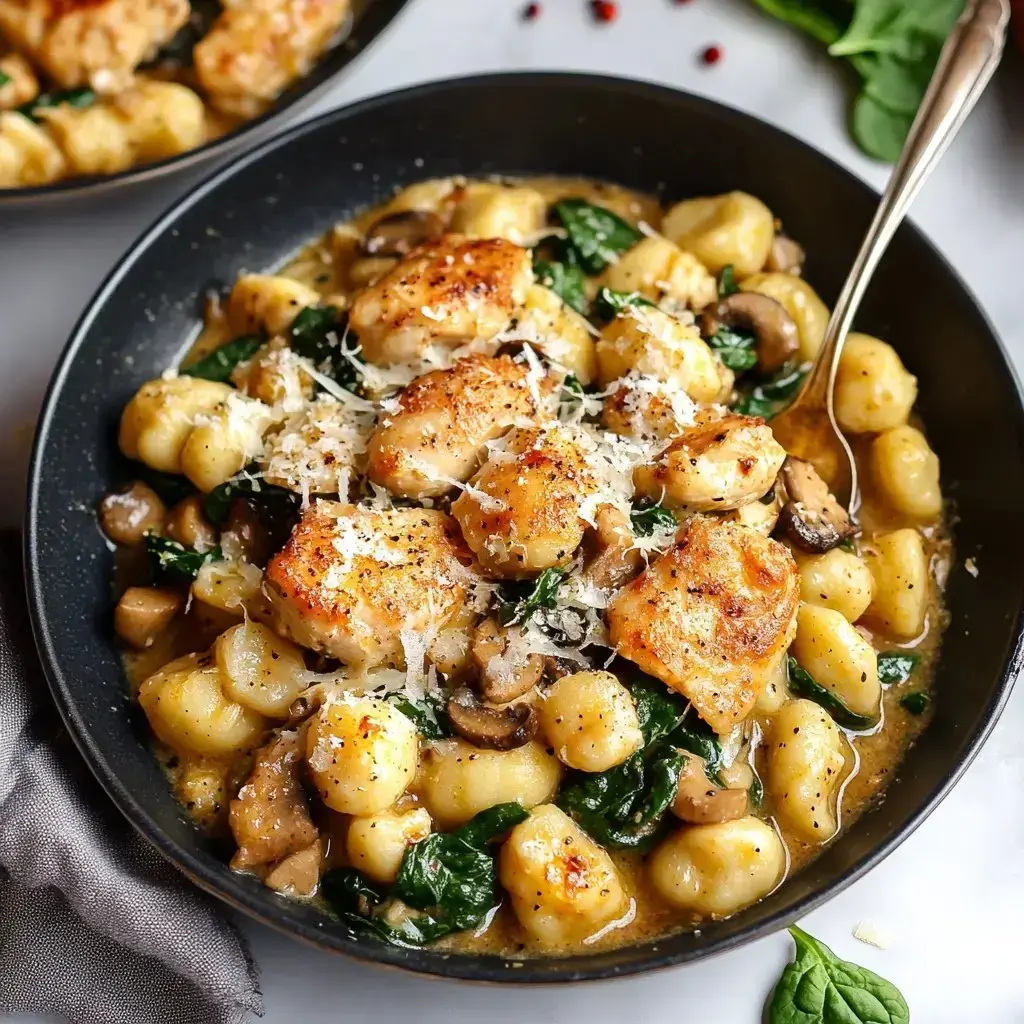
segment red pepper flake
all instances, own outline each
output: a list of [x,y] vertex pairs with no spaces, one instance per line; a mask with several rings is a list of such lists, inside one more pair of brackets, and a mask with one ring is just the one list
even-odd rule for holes
[[541,5],[538,3],[528,3],[522,11],[522,16],[523,20],[530,21],[534,20],[539,17],[541,10]]
[[702,62],[706,65],[713,65],[718,63],[721,59],[723,55],[723,51],[721,47],[717,45],[711,45],[704,50],[701,57]]
[[617,3],[612,0],[591,0],[591,9],[593,17],[599,22],[608,23],[614,21],[617,17],[619,12]]

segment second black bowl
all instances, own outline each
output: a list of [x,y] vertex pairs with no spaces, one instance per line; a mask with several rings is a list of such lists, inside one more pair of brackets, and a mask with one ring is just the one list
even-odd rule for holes
[[[1024,546],[1011,542],[1024,518],[1024,415],[1012,370],[990,327],[960,279],[913,227],[901,228],[866,300],[858,327],[891,340],[920,383],[920,410],[942,462],[945,490],[956,502],[960,559],[947,587],[951,621],[935,683],[936,719],[899,768],[883,802],[858,820],[806,868],[763,902],[727,920],[653,942],[587,957],[531,960],[513,970],[506,959],[394,948],[353,934],[314,906],[280,898],[252,878],[231,873],[175,803],[131,704],[109,629],[112,556],[94,521],[94,503],[115,480],[115,427],[124,404],[140,385],[174,362],[196,326],[203,288],[280,262],[310,238],[399,186],[428,176],[549,173],[602,178],[674,198],[742,189],[762,197],[810,253],[807,275],[826,300],[834,300],[878,201],[868,188],[816,151],[761,122],[713,103],[656,86],[591,76],[524,73],[440,82],[367,101],[305,125],[252,152],[199,187],[141,238],[103,287],[71,338],[49,391],[34,452],[27,530],[27,563],[34,626],[54,696],[86,759],[127,818],[197,884],[266,923],[325,948],[425,973],[476,980],[550,982],[624,975],[695,960],[761,936],[806,913],[877,863],[921,823],[972,760],[1008,696],[1019,656],[1024,605]],[[976,557],[982,576],[976,580],[961,567],[964,556]]]

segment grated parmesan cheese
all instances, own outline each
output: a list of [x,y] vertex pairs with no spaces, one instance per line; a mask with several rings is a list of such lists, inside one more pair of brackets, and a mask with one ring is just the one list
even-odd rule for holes
[[887,931],[869,921],[862,921],[857,923],[852,932],[853,938],[882,950],[888,949],[891,943],[891,939]]

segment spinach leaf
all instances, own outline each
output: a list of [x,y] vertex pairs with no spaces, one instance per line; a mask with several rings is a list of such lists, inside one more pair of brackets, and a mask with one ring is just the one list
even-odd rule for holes
[[0,70],[0,88],[8,84],[13,80],[10,75]]
[[931,53],[927,41],[947,38],[964,9],[964,0],[857,0],[852,20],[842,37],[828,47],[831,56],[847,56],[866,53],[890,53],[910,62],[935,57],[937,53]]
[[170,506],[175,504],[194,493],[196,489],[187,478],[180,475],[160,472],[142,464],[132,462],[133,475],[152,489],[166,505]]
[[199,552],[188,548],[168,538],[153,534],[146,534],[145,545],[147,552],[160,571],[184,579],[195,579],[201,567],[208,562],[221,559],[223,555],[219,546],[205,552]]
[[74,89],[41,93],[29,102],[17,108],[18,112],[34,121],[39,121],[37,115],[40,110],[62,106],[68,106],[75,109],[81,109],[89,106],[96,101],[96,95],[91,89],[82,87]]
[[219,0],[191,0],[191,13],[188,20],[160,50],[149,65],[156,65],[169,62],[182,66],[190,66],[193,62],[193,51],[195,46],[208,32],[222,11],[222,6]]
[[393,895],[409,906],[426,912],[438,925],[449,932],[476,928],[497,903],[497,878],[493,853],[487,849],[487,843],[526,819],[529,813],[517,803],[505,803],[481,812],[458,830],[448,833],[435,833],[406,849],[393,889]]
[[909,679],[920,660],[920,655],[902,651],[892,651],[878,654],[877,659],[879,680],[885,686],[904,683]]
[[828,947],[794,925],[789,929],[796,946],[796,959],[786,967],[772,994],[768,1016],[769,1024],[910,1024],[909,1008],[899,991],[889,982],[869,970],[839,959]]
[[685,759],[679,748],[706,758],[709,777],[716,778],[723,754],[717,738],[699,719],[686,720],[688,703],[659,681],[623,666],[623,672],[629,671],[628,685],[635,704],[645,746],[620,765],[601,773],[574,772],[557,796],[557,803],[579,823],[596,841],[608,847],[647,850],[660,838],[664,815],[675,797]]
[[587,274],[597,275],[610,263],[614,262],[621,253],[635,245],[641,238],[639,231],[608,209],[592,204],[581,198],[568,198],[554,203],[554,212],[568,233],[569,241],[575,251],[579,264]]
[[222,526],[227,522],[232,504],[239,498],[244,498],[274,519],[289,518],[297,512],[300,501],[299,495],[287,489],[267,483],[258,477],[259,468],[254,465],[215,488],[204,498],[204,511],[207,518],[215,525]]
[[566,571],[556,568],[548,568],[542,572],[532,584],[522,584],[507,586],[506,591],[510,596],[502,598],[498,612],[500,622],[505,627],[525,624],[538,610],[555,608],[558,592],[566,576]]
[[834,0],[830,3],[824,3],[820,0],[753,0],[756,4],[769,14],[798,28],[825,45],[830,45],[840,38],[849,19],[849,10],[841,11],[841,0]]
[[760,416],[768,420],[786,408],[798,392],[806,374],[802,369],[783,368],[779,372],[755,385],[752,389],[742,392],[732,407],[734,411],[745,415]]
[[718,352],[720,359],[725,366],[739,373],[752,369],[757,364],[756,337],[752,332],[742,331],[724,327],[720,327],[714,335],[707,339],[709,347]]
[[666,743],[658,743],[642,752],[634,753],[623,763],[601,773],[574,772],[570,782],[562,787],[557,797],[557,804],[575,819],[586,832],[602,845],[613,848],[648,850],[659,839],[661,819],[675,797],[684,760],[684,756]]
[[412,721],[423,738],[432,740],[447,738],[453,735],[451,725],[447,715],[445,702],[438,696],[426,694],[421,701],[413,701],[402,693],[391,693],[385,699]]
[[759,776],[755,771],[753,779],[748,791],[748,799],[752,809],[757,810],[762,806],[764,797],[764,789],[763,784]]
[[[361,375],[344,354],[342,348],[347,325],[347,315],[332,306],[319,307],[306,307],[295,318],[289,332],[289,346],[301,357],[308,360],[315,369],[329,377],[347,390],[355,394],[362,394]],[[353,353],[353,358],[362,361],[359,353]]]
[[924,714],[929,708],[931,701],[930,697],[926,692],[917,691],[905,695],[899,700],[900,705],[911,714],[917,716]]
[[217,382],[228,382],[233,371],[237,365],[251,358],[263,343],[263,338],[248,335],[236,338],[219,347],[198,361],[180,370],[180,374]]
[[864,731],[877,725],[877,716],[869,717],[852,712],[834,692],[816,682],[812,676],[798,664],[795,658],[788,656],[788,664],[789,686],[791,691],[798,696],[812,700],[829,713],[839,726],[855,731]]
[[583,272],[578,266],[568,263],[534,258],[533,269],[537,282],[553,291],[569,306],[584,317],[588,314],[589,304]]
[[851,123],[851,131],[860,148],[870,156],[883,162],[893,163],[898,159],[913,121],[913,116],[891,111],[866,92],[860,95],[855,102]]
[[618,314],[630,308],[639,306],[654,307],[654,303],[636,291],[627,292],[614,290],[607,287],[600,287],[595,300],[595,313],[604,321],[610,321]]
[[718,282],[718,294],[720,300],[738,292],[739,288],[735,280],[735,272],[732,264],[727,264],[721,271]]
[[675,529],[678,525],[678,519],[672,511],[659,504],[655,504],[632,509],[630,517],[633,532],[636,536],[649,537],[658,532],[666,532]]
[[330,906],[355,932],[371,934],[387,943],[408,948],[418,948],[449,933],[449,929],[425,914],[411,913],[395,901],[391,901],[358,872],[352,869],[335,869],[326,873],[321,881],[321,891]]

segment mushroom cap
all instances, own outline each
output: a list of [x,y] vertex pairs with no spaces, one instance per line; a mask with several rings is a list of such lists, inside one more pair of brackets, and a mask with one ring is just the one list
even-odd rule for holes
[[538,725],[537,717],[533,707],[526,703],[513,704],[498,708],[490,707],[480,703],[470,690],[462,688],[450,697],[447,707],[448,716],[454,730],[471,744],[486,749],[505,751],[523,746],[531,740],[536,733]]
[[777,371],[798,354],[800,347],[799,329],[793,318],[781,304],[774,299],[756,292],[737,292],[722,300],[702,315],[701,327],[705,337],[712,337],[722,326],[752,332],[756,339],[757,370],[764,375]]
[[401,257],[407,255],[413,248],[444,233],[444,225],[442,219],[435,212],[423,210],[406,210],[387,214],[378,219],[367,229],[362,246],[362,251],[365,255],[379,257]]

